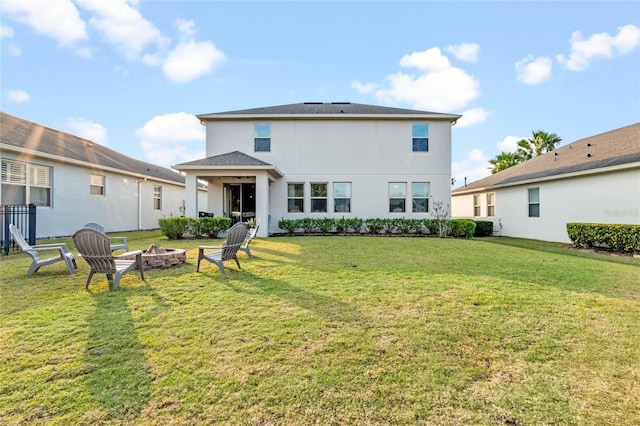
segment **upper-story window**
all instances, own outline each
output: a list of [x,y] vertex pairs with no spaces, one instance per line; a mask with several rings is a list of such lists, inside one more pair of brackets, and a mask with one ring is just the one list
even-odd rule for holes
[[413,152],[429,152],[428,128],[428,124],[424,123],[417,123],[412,125],[412,148]]
[[406,182],[391,182],[388,184],[389,198],[389,212],[398,213],[405,212],[406,200],[406,196],[407,186]]
[[411,184],[412,194],[412,212],[428,212],[429,210],[428,202],[430,187],[430,182],[414,182]]
[[351,212],[351,183],[341,182],[334,182],[334,211],[340,213]]
[[105,176],[102,175],[90,174],[90,194],[95,195],[105,195]]
[[539,188],[529,188],[528,191],[528,217],[540,217],[540,207]]
[[311,212],[327,212],[327,183],[313,183],[313,181],[310,185],[311,193]]
[[1,176],[0,181],[2,185],[2,204],[23,204],[32,203],[38,206],[51,206],[51,167],[24,163],[15,161],[5,160],[3,159],[1,163]]
[[162,186],[160,185],[154,185],[153,190],[153,209],[156,210],[161,210],[162,208]]
[[254,126],[254,152],[270,152],[271,150],[270,146],[271,142],[271,124],[267,123],[255,123]]
[[288,183],[288,212],[293,213],[300,213],[304,212],[304,183]]
[[495,193],[488,193],[486,194],[487,206],[487,216],[492,217],[496,216],[495,215]]

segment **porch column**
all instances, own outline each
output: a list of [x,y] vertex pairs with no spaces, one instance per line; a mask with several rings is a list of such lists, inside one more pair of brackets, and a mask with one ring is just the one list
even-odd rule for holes
[[269,213],[269,179],[266,172],[263,172],[256,175],[255,191],[256,193],[255,199],[256,205],[256,220],[260,219],[261,224],[257,236],[260,237],[267,237],[269,229],[268,217]]
[[198,205],[197,198],[198,200],[197,178],[196,174],[194,174],[187,172],[185,179],[185,213],[184,213],[186,217],[198,217]]

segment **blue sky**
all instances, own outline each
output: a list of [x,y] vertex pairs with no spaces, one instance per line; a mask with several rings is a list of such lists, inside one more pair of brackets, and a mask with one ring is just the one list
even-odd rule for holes
[[361,1],[297,2],[82,0],[1,0],[1,108],[4,112],[93,140],[132,157],[166,166],[204,157],[204,131],[195,114],[313,101],[341,101],[464,114],[453,130],[453,177],[460,183],[489,175],[488,161],[502,151],[511,151],[516,141],[538,130],[557,133],[566,143],[640,121],[640,2],[599,2],[367,2]]

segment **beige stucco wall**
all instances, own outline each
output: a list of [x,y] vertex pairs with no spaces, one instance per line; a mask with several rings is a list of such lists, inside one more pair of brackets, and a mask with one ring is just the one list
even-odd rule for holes
[[[451,125],[448,121],[440,122],[417,119],[415,120],[297,120],[215,121],[207,123],[207,157],[239,151],[273,165],[283,172],[284,177],[273,179],[269,187],[269,232],[278,232],[277,223],[281,218],[296,218],[308,216],[333,217],[430,217],[429,213],[414,213],[410,212],[411,182],[430,182],[431,196],[450,205],[451,143]],[[388,213],[388,182],[406,182],[408,188],[407,201],[408,213]],[[348,213],[333,213],[332,186],[334,182],[352,182],[352,211]],[[310,212],[310,190],[308,185],[312,182],[329,183],[328,213],[314,214]],[[305,213],[287,213],[287,183],[305,183]],[[412,152],[412,123],[429,123],[429,152]],[[254,152],[254,123],[271,123],[271,152]],[[208,205],[209,211],[218,211],[217,201],[209,199]],[[215,197],[221,197],[218,189],[209,192]]]
[[[104,226],[107,232],[123,231],[158,228],[158,218],[164,217],[179,216],[185,191],[184,186],[139,178],[111,171],[97,170],[77,165],[63,163],[39,157],[26,157],[4,150],[1,158],[52,167],[52,176],[51,207],[37,207],[36,237],[41,238],[71,235],[88,222],[95,222]],[[105,175],[105,195],[90,195],[90,174]],[[162,210],[153,210],[153,184],[162,185]]]
[[[566,230],[566,223],[575,222],[633,224],[640,224],[640,169],[614,170],[604,173],[577,176],[569,178],[510,187],[495,190],[496,196],[496,218],[478,217],[477,219],[494,220],[494,231],[499,231],[501,235],[550,241],[569,242]],[[452,217],[460,217],[473,218],[473,194],[465,194],[452,196]],[[540,191],[540,218],[528,218],[528,189],[537,187]],[[484,201],[486,192],[482,192],[481,200]],[[482,211],[483,215],[487,212],[483,206]],[[503,223],[500,229],[498,222]]]

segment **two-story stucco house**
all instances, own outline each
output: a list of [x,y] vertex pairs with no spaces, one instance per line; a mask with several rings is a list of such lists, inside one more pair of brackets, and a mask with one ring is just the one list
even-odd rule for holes
[[[341,102],[325,103],[310,102],[198,115],[206,130],[206,158],[173,166],[186,174],[186,216],[195,216],[199,210],[243,220],[253,217],[261,220],[260,237],[279,232],[278,221],[284,218],[323,217],[400,217],[415,218],[430,217],[430,199],[450,204],[451,168],[451,129],[460,115]],[[197,180],[208,181],[207,206],[198,205]]]
[[182,215],[185,188],[184,177],[172,170],[131,158],[94,142],[0,112],[0,138],[1,160],[0,204],[36,204],[37,217],[36,226],[36,238],[71,235],[86,223],[95,222],[104,226],[107,232],[158,228],[158,218]]
[[494,231],[501,235],[550,241],[570,242],[565,225],[570,222],[621,224],[640,224],[640,122],[579,140],[452,191],[452,217],[471,218],[494,221]]

